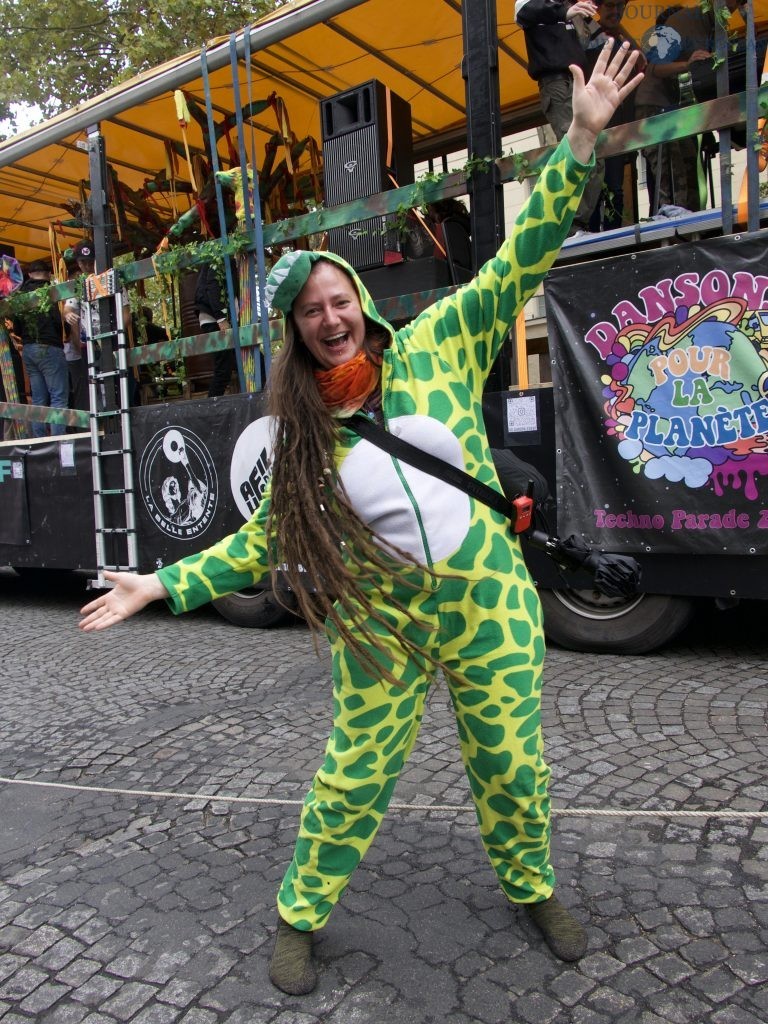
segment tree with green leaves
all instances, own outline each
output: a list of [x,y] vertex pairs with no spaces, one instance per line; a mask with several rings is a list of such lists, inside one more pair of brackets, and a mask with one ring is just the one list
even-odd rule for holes
[[174,57],[197,48],[214,37],[235,31],[277,8],[285,0],[69,0],[64,4],[50,0],[0,0],[0,22],[4,33],[3,58],[0,67],[0,119],[9,114],[11,104],[37,105],[45,118],[95,96],[114,85]]

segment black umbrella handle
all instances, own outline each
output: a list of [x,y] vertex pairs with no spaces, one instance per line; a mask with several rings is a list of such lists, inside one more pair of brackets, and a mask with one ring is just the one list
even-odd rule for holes
[[638,593],[641,579],[641,566],[633,557],[629,556],[600,552],[590,548],[579,539],[572,537],[565,542],[556,536],[547,534],[539,530],[532,530],[525,535],[533,546],[543,551],[563,569],[572,572],[583,570],[593,575],[595,587],[606,596],[614,597],[631,598]]

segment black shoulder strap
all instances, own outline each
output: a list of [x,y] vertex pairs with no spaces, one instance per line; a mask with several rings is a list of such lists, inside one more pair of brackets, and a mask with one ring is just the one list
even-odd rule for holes
[[500,493],[465,472],[437,457],[403,440],[380,427],[363,414],[355,414],[343,423],[362,437],[401,460],[456,487],[510,519],[513,525],[516,521],[517,511],[514,505]]

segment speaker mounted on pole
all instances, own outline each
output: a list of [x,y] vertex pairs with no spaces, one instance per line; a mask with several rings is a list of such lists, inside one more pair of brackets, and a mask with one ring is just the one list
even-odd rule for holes
[[[376,79],[321,101],[321,113],[325,198],[328,207],[367,197],[394,187],[414,183],[414,169],[410,105]],[[345,258],[357,271],[377,267],[402,259],[394,215],[373,218],[329,230],[329,250]]]

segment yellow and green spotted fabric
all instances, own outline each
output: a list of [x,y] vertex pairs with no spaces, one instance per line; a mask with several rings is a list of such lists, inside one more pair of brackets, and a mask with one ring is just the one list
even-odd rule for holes
[[[347,430],[335,454],[344,489],[358,514],[383,540],[411,557],[375,594],[381,620],[366,623],[381,643],[370,654],[397,674],[402,686],[392,686],[366,671],[329,625],[333,680],[334,724],[323,759],[304,804],[294,855],[277,896],[278,911],[284,920],[303,931],[322,928],[375,834],[417,735],[434,672],[423,659],[403,656],[398,630],[451,670],[448,684],[456,715],[459,744],[482,841],[503,893],[511,902],[534,902],[551,896],[555,879],[549,856],[549,769],[544,759],[540,723],[540,694],[544,647],[540,605],[518,544],[503,517],[439,480],[399,462]],[[576,162],[565,139],[555,152],[505,244],[468,285],[434,305],[393,336],[382,367],[382,409],[387,428],[500,490],[483,424],[481,400],[487,374],[515,317],[549,268],[569,228],[589,167]],[[158,573],[177,612],[261,580],[269,571],[264,536],[267,498],[253,518],[233,536]],[[367,293],[353,271],[366,315],[380,320]],[[354,610],[339,610],[355,628]],[[397,605],[408,605],[414,618],[405,617]]]

